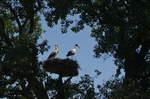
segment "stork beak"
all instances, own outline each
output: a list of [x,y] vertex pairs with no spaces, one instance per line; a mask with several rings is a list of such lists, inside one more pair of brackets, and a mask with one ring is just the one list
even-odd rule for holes
[[54,48],[58,48],[60,47],[56,44],[55,43]]

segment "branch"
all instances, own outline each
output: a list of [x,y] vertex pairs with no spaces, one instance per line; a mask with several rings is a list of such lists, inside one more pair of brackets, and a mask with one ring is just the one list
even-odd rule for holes
[[64,82],[63,86],[67,84],[69,82],[71,82],[69,81],[73,78],[71,77],[70,77]]
[[22,27],[23,29],[29,20],[27,17],[22,25]]
[[33,33],[34,27],[34,13],[30,20],[30,28],[29,33]]

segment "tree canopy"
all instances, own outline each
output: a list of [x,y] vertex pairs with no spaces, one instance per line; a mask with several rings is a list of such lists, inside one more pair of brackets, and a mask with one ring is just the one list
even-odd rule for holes
[[[115,63],[118,68],[116,71],[116,76],[120,75],[120,70],[123,69],[125,73],[125,76],[122,81],[116,81],[116,83],[110,83],[110,85],[119,86],[111,88],[111,93],[103,91],[101,94],[109,99],[117,99],[113,94],[117,95],[121,87],[123,92],[132,92],[133,94],[128,97],[117,96],[122,98],[120,99],[124,99],[137,98],[140,94],[142,99],[149,98],[150,78],[150,24],[150,0],[58,0],[32,0],[28,1],[22,0],[1,0],[0,3],[0,86],[0,97],[15,98],[13,97],[31,99],[29,98],[47,99],[52,96],[57,97],[59,92],[57,86],[58,79],[53,79],[49,76],[42,69],[43,64],[39,62],[37,57],[40,52],[42,54],[49,49],[46,41],[42,41],[44,42],[40,44],[36,43],[40,36],[44,31],[42,28],[40,23],[41,15],[44,15],[47,24],[51,27],[57,24],[62,24],[62,32],[67,32],[68,27],[74,22],[75,26],[71,27],[71,31],[78,32],[83,29],[87,25],[92,28],[91,35],[97,42],[94,51],[96,57],[101,57],[104,53],[111,56],[115,57]],[[65,95],[65,98],[71,97],[71,98],[75,99],[83,96],[86,99],[91,99],[90,97],[96,98],[96,95],[91,78],[86,75],[85,76],[86,79],[81,79],[80,84],[70,83],[65,86],[63,91]],[[69,17],[76,15],[80,18],[77,22]],[[109,84],[106,88],[104,85],[104,89],[109,89]],[[49,91],[51,95],[47,95]]]

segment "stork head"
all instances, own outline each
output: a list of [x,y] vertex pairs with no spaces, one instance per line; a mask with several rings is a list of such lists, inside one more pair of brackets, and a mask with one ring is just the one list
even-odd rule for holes
[[55,43],[54,47],[58,47],[57,43],[56,45]]
[[56,43],[54,46],[55,49],[59,49],[59,47]]
[[80,48],[78,44],[75,44],[76,47]]

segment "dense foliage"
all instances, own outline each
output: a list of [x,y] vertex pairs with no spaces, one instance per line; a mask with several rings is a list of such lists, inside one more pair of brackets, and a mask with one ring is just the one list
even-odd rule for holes
[[[27,1],[23,0],[1,0],[0,3],[0,97],[15,98],[23,98],[30,99],[34,98],[43,99],[48,99],[48,97],[52,97],[57,98],[61,96],[67,99],[67,98],[80,99],[81,97],[84,99],[94,99],[97,97],[112,99],[146,99],[150,98],[150,38],[150,0],[31,0]],[[42,70],[42,63],[38,61],[37,56],[39,53],[43,54],[48,48],[47,41],[42,41],[44,42],[38,45],[37,41],[42,33],[44,32],[41,27],[40,20],[41,15],[44,15],[45,19],[50,27],[51,27],[59,23],[62,25],[62,32],[67,32],[68,27],[73,23],[76,25],[70,28],[72,31],[77,32],[83,29],[87,25],[92,27],[91,36],[95,38],[98,44],[95,47],[95,56],[99,57],[105,53],[115,58],[115,62],[117,67],[116,73],[117,77],[120,73],[120,69],[124,69],[125,73],[125,77],[120,80],[115,80],[109,81],[102,87],[99,86],[100,92],[98,93],[95,92],[93,80],[87,75],[84,76],[79,83],[72,83],[70,82],[62,86],[61,92],[58,87],[60,83],[59,79],[53,79]],[[70,16],[75,16],[79,17],[78,21],[72,20]],[[121,90],[122,94],[119,94]]]
[[[149,87],[150,89],[150,67],[149,69],[150,63],[150,31],[149,33],[150,25],[149,27],[150,19],[150,1],[148,0],[79,0],[81,1],[75,0],[70,1],[72,2],[66,2],[69,0],[66,0],[60,5],[54,2],[58,0],[50,0],[48,4],[50,4],[48,6],[53,9],[52,11],[47,13],[46,16],[50,26],[59,21],[55,21],[61,18],[62,22],[62,26],[65,28],[62,30],[66,30],[67,28],[73,21],[66,17],[68,16],[77,14],[80,18],[75,27],[71,27],[74,32],[78,32],[79,30],[83,29],[85,25],[89,25],[92,29],[92,31],[91,36],[95,38],[97,42],[97,44],[95,47],[95,53],[96,57],[100,57],[101,55],[105,53],[115,58],[115,62],[118,68],[116,72],[117,77],[120,73],[120,69],[124,69],[125,73],[125,77],[123,83],[123,87],[125,91],[132,92],[133,94],[130,98],[133,96],[135,98],[139,98],[139,95],[143,95],[148,96],[149,97],[148,93],[150,92]],[[50,5],[52,1],[54,4]],[[143,99],[144,96],[142,96],[142,99]],[[62,11],[61,9],[63,9],[63,13]],[[51,22],[54,21],[56,22]]]

